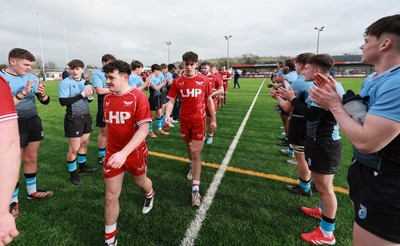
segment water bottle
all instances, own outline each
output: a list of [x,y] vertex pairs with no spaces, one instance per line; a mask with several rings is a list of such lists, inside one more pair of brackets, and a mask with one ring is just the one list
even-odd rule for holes
[[[85,88],[85,89],[90,88],[91,88],[91,82],[88,80],[86,80],[84,84]],[[89,95],[88,94],[87,99],[90,101],[94,99],[94,95],[92,94],[93,95]]]
[[366,109],[366,105],[363,104],[361,100],[356,100],[348,102],[347,103],[343,105],[343,106],[345,110],[353,119],[362,124],[363,124],[364,120],[365,117],[367,113]]
[[364,122],[364,119],[367,113],[367,106],[363,103],[363,99],[360,95],[356,95],[352,90],[347,90],[347,92],[343,95],[343,99],[342,103],[345,110],[353,119],[361,124],[365,123]]

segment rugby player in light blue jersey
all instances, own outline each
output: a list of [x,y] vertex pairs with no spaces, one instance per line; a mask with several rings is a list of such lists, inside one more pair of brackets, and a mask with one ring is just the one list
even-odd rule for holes
[[136,60],[133,60],[130,65],[131,67],[131,74],[129,75],[128,84],[131,86],[133,86],[142,91],[144,90],[148,90],[148,88],[150,84],[150,79],[146,78],[146,79],[144,82],[141,76],[141,74],[143,70],[143,65],[140,61]]
[[85,87],[85,80],[80,77],[84,70],[84,63],[79,60],[71,60],[68,64],[71,74],[69,77],[61,81],[58,86],[58,95],[59,101],[62,106],[66,106],[66,114],[64,120],[64,127],[65,137],[67,137],[69,146],[67,157],[68,170],[70,173],[70,181],[76,185],[80,185],[84,183],[78,175],[77,160],[79,165],[79,172],[97,172],[97,169],[89,167],[86,163],[86,157],[90,134],[93,130],[92,120],[89,109],[89,103],[88,96],[94,95],[94,90],[91,86]]
[[[168,66],[164,63],[163,63],[159,66],[161,66],[161,73],[158,75],[161,81],[167,80],[167,82],[163,88],[161,90],[161,108],[162,106],[161,115],[162,113],[161,122],[162,130],[166,130],[170,128],[167,127],[166,129],[164,126],[164,120],[165,116],[164,111],[165,113],[166,104],[168,101],[167,95],[169,88],[169,82],[171,82],[173,81],[169,79],[171,78],[167,78]],[[173,127],[173,125],[168,126],[171,127]]]
[[[295,62],[291,59],[289,59],[284,62],[283,72],[283,76],[278,76],[277,81],[279,81],[278,87],[273,86],[278,89],[280,85],[286,87],[288,86],[297,79],[299,75],[296,71]],[[289,131],[288,129],[290,117],[290,113],[289,113],[284,110],[278,105],[279,110],[280,112],[280,116],[283,124],[285,136],[283,142],[277,144],[283,146],[288,146],[288,150],[281,150],[281,153],[288,156],[293,157],[294,153],[292,148],[289,145],[288,141]]]
[[[340,164],[342,147],[341,138],[338,131],[339,127],[332,113],[316,104],[309,101],[308,106],[295,97],[295,92],[289,86],[288,90],[282,87],[278,89],[280,96],[291,102],[299,114],[304,115],[307,119],[307,128],[305,142],[305,152],[306,160],[311,171],[315,186],[319,193],[320,197],[320,205],[313,208],[301,207],[301,210],[306,214],[313,217],[320,218],[320,224],[314,231],[307,233],[301,233],[301,238],[309,243],[328,244],[332,246],[336,242],[334,234],[335,226],[335,220],[337,209],[337,200],[333,188],[333,182],[334,176],[337,172]],[[328,54],[318,54],[307,59],[304,71],[305,81],[313,81],[314,76],[317,74],[328,78],[330,69],[334,64],[333,60]],[[344,90],[341,84],[336,82],[336,90],[339,95],[344,95]]]
[[[153,64],[151,67],[151,72],[149,76],[150,80],[150,86],[149,90],[150,94],[149,98],[150,110],[150,112],[153,120],[154,116],[156,116],[156,122],[158,130],[158,134],[161,135],[169,135],[169,133],[162,130],[162,119],[163,111],[162,113],[161,95],[161,91],[167,83],[167,79],[161,80],[161,77],[159,75],[161,72],[161,66],[157,64]],[[152,123],[150,123],[149,134],[150,138],[154,138],[158,137],[153,133],[152,127]]]
[[[20,145],[22,152],[22,160],[24,164],[24,175],[26,179],[26,183],[28,199],[37,199],[51,197],[54,193],[51,191],[37,189],[36,179],[37,173],[37,157],[41,141],[44,137],[43,129],[41,119],[39,116],[37,107],[35,103],[35,95],[41,104],[47,105],[50,101],[50,97],[45,92],[45,86],[39,78],[30,73],[32,63],[36,58],[27,50],[19,48],[14,48],[9,53],[8,61],[9,61],[8,67],[0,73],[7,81],[10,86],[18,116],[18,121],[20,140]],[[19,202],[18,198],[19,192],[19,183],[17,183],[12,198],[10,205],[10,212],[17,218],[19,214]]]
[[344,133],[353,146],[354,156],[352,164],[349,168],[347,177],[350,189],[350,197],[354,208],[353,244],[366,246],[385,245],[400,245],[400,239],[400,120],[400,14],[380,18],[366,28],[364,34],[364,42],[361,46],[362,54],[361,62],[365,64],[370,64],[374,66],[375,72],[367,77],[361,87],[359,97],[353,97],[348,103],[365,105],[351,112],[348,105],[342,105],[342,98],[335,92],[335,79],[331,78],[316,82],[317,86],[310,89],[310,98],[316,103],[332,112]]
[[[166,79],[168,79],[168,81],[165,88],[166,88],[166,95],[168,94],[170,86],[174,78],[173,77],[174,72],[175,74],[176,66],[173,64],[169,64],[168,63],[167,70],[164,74]],[[165,102],[166,103],[162,105],[164,114],[162,120],[164,126],[165,113],[166,105],[169,99],[166,96]],[[175,126],[171,123],[173,122],[171,120],[170,123],[168,127],[173,127]]]
[[[92,73],[92,80],[93,86],[98,96],[98,109],[96,117],[96,126],[101,128],[98,137],[98,161],[100,165],[103,165],[105,160],[107,141],[107,132],[106,125],[103,119],[104,117],[103,103],[105,95],[106,95],[110,92],[106,84],[106,79],[103,72],[101,68]],[[111,54],[106,54],[102,56],[102,64],[103,66],[117,59]]]
[[[309,169],[305,158],[304,149],[307,119],[297,111],[290,101],[282,99],[276,91],[271,91],[270,95],[278,100],[279,104],[284,111],[291,113],[288,130],[289,131],[288,140],[291,148],[294,152],[295,160],[289,158],[288,163],[295,164],[297,165],[300,185],[285,185],[286,189],[295,194],[311,197],[312,196],[312,192],[310,188],[311,178],[311,173]],[[308,97],[308,89],[313,85],[312,81],[306,82],[304,76],[302,75],[305,67],[306,60],[314,54],[312,53],[302,53],[295,57],[295,63],[296,71],[299,75],[298,79],[293,82],[290,86],[295,93],[298,100],[306,106]],[[284,151],[290,151],[289,150],[282,150]]]

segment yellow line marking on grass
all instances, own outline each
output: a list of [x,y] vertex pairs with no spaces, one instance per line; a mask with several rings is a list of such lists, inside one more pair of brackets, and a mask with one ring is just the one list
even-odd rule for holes
[[[260,172],[242,169],[230,166],[227,166],[226,169],[228,171],[237,173],[242,174],[269,179],[282,182],[294,184],[299,184],[298,180],[282,176]],[[177,156],[170,155],[156,152],[152,151],[149,151],[149,154],[155,156],[172,160],[180,161],[189,163],[189,159]],[[219,164],[212,163],[202,162],[202,166],[205,166],[210,167],[215,169],[219,169],[221,165]],[[339,193],[348,194],[349,194],[349,190],[341,187],[334,186],[334,191]]]

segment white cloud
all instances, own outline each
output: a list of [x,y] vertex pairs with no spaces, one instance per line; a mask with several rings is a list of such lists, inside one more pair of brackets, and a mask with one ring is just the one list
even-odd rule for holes
[[40,56],[37,13],[39,12],[44,61],[54,61],[61,68],[67,63],[64,36],[64,23],[65,25],[68,55],[69,60],[76,58],[82,59],[86,64],[100,65],[101,56],[105,53],[111,53],[129,62],[133,59],[141,60],[146,65],[168,61],[166,40],[173,42],[170,47],[171,61],[179,61],[184,52],[190,50],[198,53],[201,59],[208,59],[227,56],[227,43],[223,36],[230,35],[230,56],[235,57],[247,53],[264,56],[288,55],[293,56],[301,52],[316,50],[317,34],[313,27],[325,26],[324,31],[320,33],[320,52],[336,55],[347,53],[360,53],[359,47],[363,41],[363,32],[368,25],[383,16],[400,13],[400,2],[395,0],[382,0],[378,3],[374,0],[354,1],[340,0],[332,1],[322,0],[318,1],[306,0],[269,1],[257,0],[221,0],[217,1],[205,0],[196,2],[179,0],[157,1],[101,0],[94,1],[20,0],[2,2],[1,28],[2,46],[0,53],[0,63],[6,63],[9,50],[15,47],[28,48],[35,56]]

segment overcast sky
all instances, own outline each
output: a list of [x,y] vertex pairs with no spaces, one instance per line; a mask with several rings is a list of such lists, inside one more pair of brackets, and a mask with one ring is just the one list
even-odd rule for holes
[[28,49],[36,56],[41,56],[39,28],[40,25],[44,62],[53,61],[60,67],[65,67],[67,60],[80,59],[87,64],[101,66],[101,56],[107,52],[130,63],[132,59],[140,60],[146,65],[168,62],[168,47],[165,41],[171,41],[170,52],[170,62],[180,61],[183,53],[190,50],[199,54],[200,59],[206,59],[227,57],[227,42],[223,36],[232,35],[229,41],[230,57],[238,57],[247,53],[263,56],[295,55],[303,52],[316,51],[318,33],[313,27],[326,26],[320,34],[319,53],[328,53],[332,55],[347,53],[361,54],[359,47],[363,41],[363,33],[366,27],[376,20],[387,15],[400,14],[400,0],[394,0],[291,0],[281,1],[259,0],[203,0],[199,1],[169,0],[156,1],[144,0],[63,0],[2,0],[0,20],[1,45],[0,56],[0,63],[7,63],[8,51],[15,47]]

